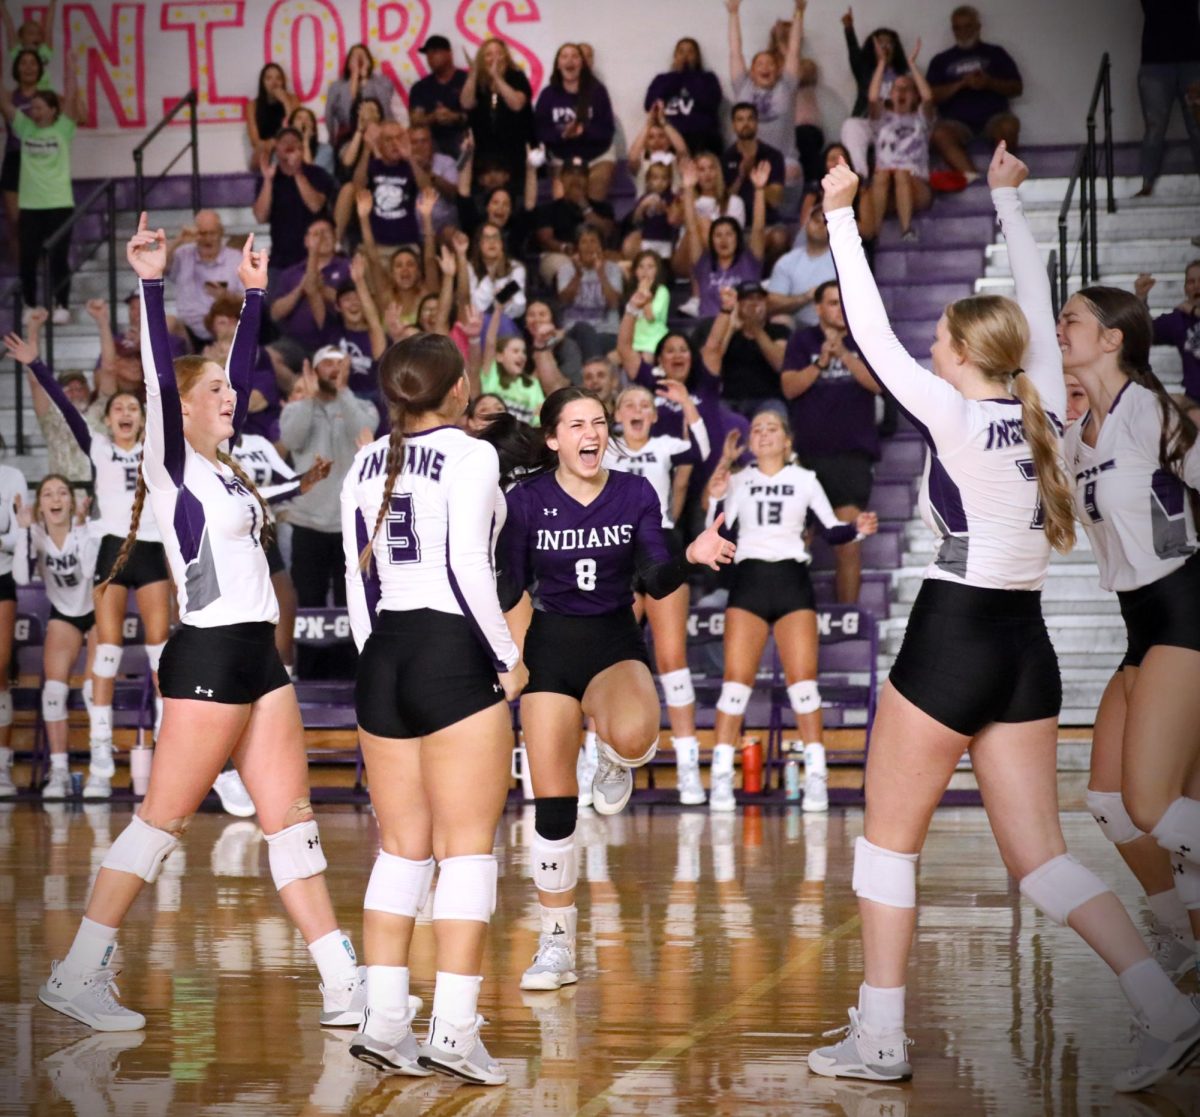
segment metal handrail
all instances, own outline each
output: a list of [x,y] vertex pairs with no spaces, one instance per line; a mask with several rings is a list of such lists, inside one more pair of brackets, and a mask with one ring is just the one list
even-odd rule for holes
[[[188,91],[167,113],[136,147],[132,153],[135,169],[135,197],[137,213],[144,211],[146,197],[157,187],[182,156],[191,150],[191,199],[193,213],[201,208],[201,200],[197,122],[198,91],[194,88]],[[167,125],[185,108],[189,107],[189,142],[148,186],[145,181],[144,168],[145,150]]]
[[[98,185],[75,209],[71,215],[42,245],[40,257],[42,304],[50,313],[45,325],[46,364],[54,368],[54,334],[53,311],[59,290],[69,282],[73,271],[78,270],[94,256],[102,245],[107,244],[109,257],[107,267],[109,315],[110,325],[115,335],[117,327],[116,216],[116,201],[117,179],[109,178]],[[104,196],[106,229],[104,238],[96,241],[82,258],[77,259],[66,277],[57,286],[53,283],[51,271],[51,253],[65,239],[69,239],[74,226],[85,216],[92,212],[93,204]]]
[[1117,212],[1114,190],[1114,157],[1112,133],[1111,72],[1110,56],[1106,51],[1102,57],[1086,118],[1086,140],[1078,149],[1066,192],[1058,217],[1057,297],[1060,305],[1066,301],[1070,268],[1068,252],[1068,223],[1077,183],[1080,195],[1080,229],[1079,238],[1081,279],[1084,284],[1099,281],[1098,226],[1096,187],[1098,160],[1096,129],[1098,108],[1103,106],[1106,195],[1106,211],[1111,214]]

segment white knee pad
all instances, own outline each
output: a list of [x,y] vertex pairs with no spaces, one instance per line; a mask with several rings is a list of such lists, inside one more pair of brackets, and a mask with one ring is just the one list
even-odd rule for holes
[[69,685],[65,682],[54,680],[48,680],[43,684],[41,699],[42,718],[46,722],[61,722],[68,718],[67,704],[69,693]]
[[166,645],[164,641],[163,643],[152,644],[148,643],[144,645],[145,650],[151,671],[156,672],[159,670],[159,665],[163,651]]
[[276,887],[279,891],[294,881],[315,876],[325,871],[327,864],[321,845],[316,820],[310,819],[286,828],[271,835],[267,835],[269,867]]
[[7,688],[0,691],[0,728],[6,727],[12,724],[13,720],[13,709],[11,693]]
[[721,691],[716,706],[717,711],[734,716],[740,716],[744,714],[753,691],[751,687],[740,683],[728,681],[722,683]]
[[531,875],[535,885],[539,890],[549,893],[563,893],[575,889],[578,878],[578,864],[574,834],[559,840],[550,840],[535,832],[530,850]]
[[1065,925],[1072,911],[1100,895],[1111,890],[1108,885],[1071,855],[1063,854],[1052,859],[1030,873],[1019,882],[1020,893],[1056,924]]
[[100,678],[115,678],[118,672],[124,648],[120,645],[104,644],[97,644],[92,667],[93,675]]
[[1107,839],[1114,844],[1123,844],[1134,841],[1145,836],[1144,832],[1137,828],[1130,817],[1123,803],[1120,792],[1102,792],[1089,789],[1086,793],[1086,801],[1088,809]]
[[436,867],[432,858],[419,862],[393,855],[381,850],[376,859],[367,887],[363,907],[367,909],[415,919],[427,901]]
[[664,673],[659,676],[664,693],[665,705],[669,707],[685,707],[695,703],[695,694],[690,670],[686,668]]
[[791,684],[787,689],[788,697],[792,710],[798,714],[806,714],[818,711],[821,707],[821,700],[819,688],[816,680],[804,680]]
[[852,881],[852,889],[858,897],[897,908],[914,908],[916,904],[916,878],[918,854],[904,854],[876,846],[861,836],[856,839]]
[[462,920],[489,923],[496,906],[498,867],[495,855],[480,854],[448,858],[440,861],[438,881],[434,894],[433,920]]
[[1161,846],[1173,854],[1195,863],[1200,863],[1200,800],[1181,797],[1171,803],[1151,832]]
[[170,833],[151,826],[134,814],[129,824],[110,846],[102,862],[102,867],[133,874],[148,882],[154,882],[158,877],[166,860],[179,844],[179,839]]
[[1171,860],[1175,892],[1187,911],[1200,911],[1200,865],[1174,855]]

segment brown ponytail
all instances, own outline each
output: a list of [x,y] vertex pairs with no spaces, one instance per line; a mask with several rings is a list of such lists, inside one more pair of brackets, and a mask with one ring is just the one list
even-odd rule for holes
[[403,457],[403,426],[404,410],[402,405],[392,405],[391,412],[392,425],[389,438],[384,487],[381,502],[369,540],[362,550],[359,557],[359,569],[364,572],[369,567],[374,543],[389,507],[396,479],[399,473]]
[[946,308],[947,326],[956,349],[970,358],[985,377],[1009,389],[1020,402],[1022,426],[1034,462],[1045,533],[1052,547],[1065,555],[1073,548],[1075,541],[1075,524],[1072,486],[1063,465],[1058,434],[1042,406],[1038,390],[1020,370],[1029,342],[1029,328],[1023,312],[1015,302],[1002,296],[980,295],[959,300]]
[[139,462],[137,480],[129,530],[123,542],[108,576],[98,587],[97,593],[102,594],[127,563],[129,555],[136,540],[147,490],[141,465]]
[[258,502],[263,518],[259,534],[259,544],[265,551],[275,540],[275,529],[267,504],[250,477],[238,463],[228,454],[223,451],[217,451],[217,457],[218,461],[229,467],[239,481]]

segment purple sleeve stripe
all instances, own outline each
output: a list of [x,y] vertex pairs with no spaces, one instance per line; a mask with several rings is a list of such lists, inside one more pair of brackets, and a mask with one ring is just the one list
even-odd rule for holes
[[[365,570],[359,570],[365,594],[369,619],[373,627],[381,594],[379,579],[373,559]],[[357,509],[355,515],[357,548],[359,555],[368,544],[370,538],[361,509]]]
[[38,382],[62,415],[73,436],[84,453],[90,453],[92,439],[90,430],[83,416],[65,394],[55,378],[51,369],[39,358],[35,360],[28,366]]
[[808,526],[815,526],[825,540],[832,545],[838,545],[851,542],[856,538],[858,533],[856,523],[842,523],[828,528],[810,509],[806,517]]
[[[446,545],[446,567],[449,584],[462,613],[473,633],[490,658],[494,669],[499,673],[507,672],[508,666],[497,657],[484,632],[476,620],[460,587],[454,572],[453,559],[451,554],[449,526],[447,524]],[[495,518],[493,514],[489,539],[495,528]]]
[[242,428],[247,417],[252,385],[252,374],[256,361],[260,331],[261,312],[264,293],[261,289],[251,289],[246,291],[244,303],[228,358],[226,369],[227,378],[237,394],[233,422],[235,439]]
[[151,356],[161,395],[162,422],[164,435],[163,465],[176,485],[182,485],[185,456],[185,441],[182,426],[181,404],[176,381],[165,312],[164,283],[160,280],[141,281],[144,322],[144,328],[149,334]]
[[271,491],[267,493],[260,491],[268,505],[274,505],[291,501],[299,494],[300,482],[298,478],[291,484],[282,482],[272,487]]

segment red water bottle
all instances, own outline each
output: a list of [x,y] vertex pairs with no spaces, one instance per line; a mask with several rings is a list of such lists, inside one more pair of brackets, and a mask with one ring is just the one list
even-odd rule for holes
[[761,793],[763,788],[763,758],[761,742],[757,737],[742,737],[741,748],[742,778],[742,790],[748,793]]

